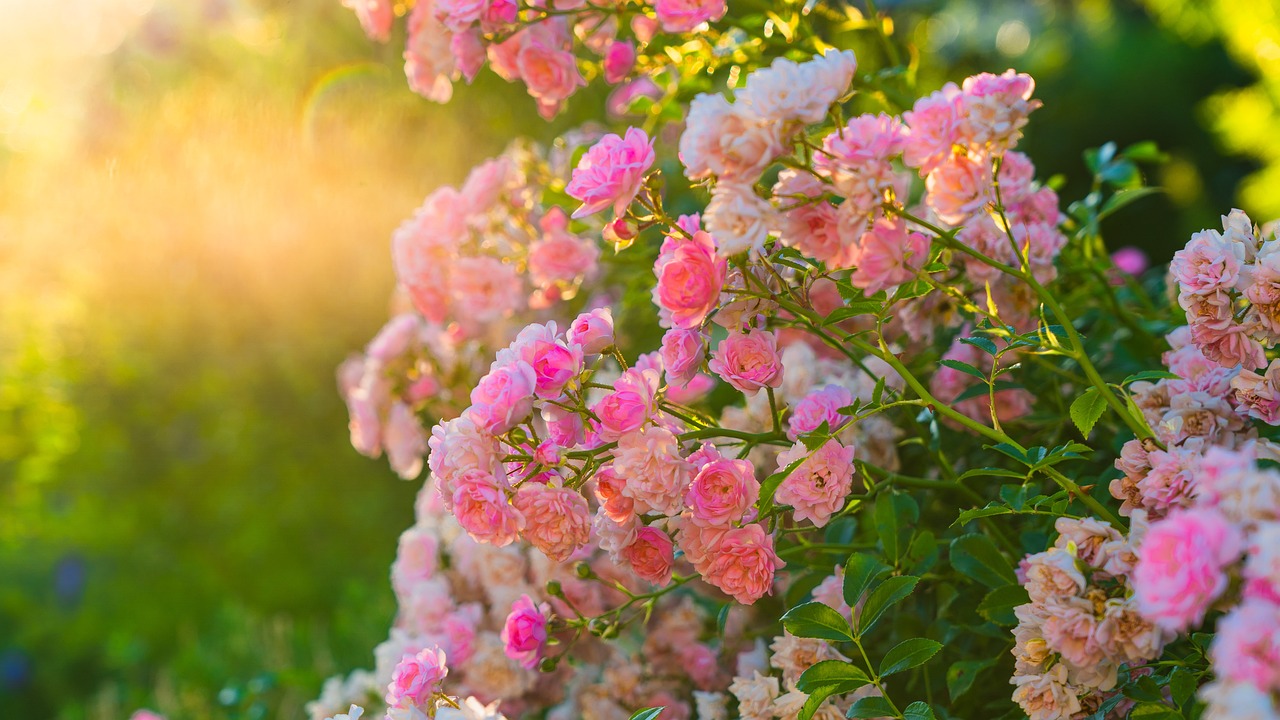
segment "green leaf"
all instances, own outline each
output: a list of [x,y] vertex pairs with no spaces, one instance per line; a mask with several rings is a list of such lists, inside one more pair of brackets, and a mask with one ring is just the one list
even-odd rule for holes
[[845,618],[835,610],[824,604],[815,601],[802,604],[793,608],[783,615],[782,622],[787,631],[798,637],[843,641],[852,641],[849,625]]
[[1106,401],[1096,387],[1090,387],[1085,393],[1073,401],[1069,409],[1070,417],[1083,436],[1087,438],[1092,429],[1102,415],[1106,408]]
[[916,667],[926,662],[941,649],[942,645],[934,640],[923,638],[914,638],[902,642],[889,651],[881,661],[879,673],[883,677]]
[[872,682],[865,672],[856,666],[844,660],[825,660],[815,664],[806,670],[797,681],[797,689],[806,693],[812,693],[815,689],[827,686],[833,686],[848,689],[839,689],[840,694],[847,693]]
[[857,632],[859,636],[865,634],[880,618],[890,608],[909,595],[914,589],[919,579],[912,576],[898,576],[889,578],[882,583],[871,592],[856,619]]
[[1103,205],[1098,214],[1098,220],[1103,219],[1141,198],[1161,192],[1160,188],[1144,187],[1122,189],[1113,194]]
[[1148,140],[1135,143],[1125,148],[1120,154],[1127,159],[1140,162],[1167,162],[1169,158],[1167,154],[1159,150],[1157,143]]
[[989,385],[987,384],[975,384],[967,388],[951,402],[956,403],[975,397],[987,397],[992,390],[997,393],[1006,390],[1023,388],[1021,384],[1009,381],[1002,380],[998,380]]
[[932,290],[932,286],[927,282],[923,280],[916,280],[902,285],[898,289],[894,294],[893,301],[898,301],[916,298],[926,295]]
[[903,712],[904,720],[936,720],[936,716],[930,707],[925,703],[921,701],[916,701],[907,706]]
[[961,338],[959,342],[979,348],[988,354],[994,356],[999,352],[993,340],[986,337],[977,336],[973,337]]
[[862,698],[855,702],[848,711],[846,717],[863,719],[889,717],[894,716],[894,711],[887,701],[882,696],[875,695]]
[[1009,506],[992,503],[982,508],[972,509],[961,512],[952,526],[963,525],[976,519],[987,517],[1009,514],[1014,512]]
[[959,661],[951,665],[947,672],[946,678],[949,695],[953,702],[960,697],[971,688],[978,675],[984,670],[994,665],[997,659],[993,657],[982,660],[973,660]]
[[985,535],[975,534],[968,534],[959,537],[952,541],[950,555],[951,564],[956,570],[977,581],[994,588],[1016,583],[1016,575],[1010,561],[997,548],[992,540]]
[[958,480],[961,481],[974,477],[1003,477],[1021,480],[1025,479],[1025,472],[1020,472],[1001,468],[989,467],[984,467],[967,471],[959,476]]
[[1184,667],[1177,667],[1170,676],[1169,684],[1173,701],[1178,707],[1184,707],[1194,695],[1197,689],[1197,683],[1192,673]]
[[1183,717],[1178,711],[1163,704],[1158,702],[1144,702],[1139,704],[1131,710],[1128,716],[1129,720],[1179,720]]
[[1012,626],[1018,624],[1012,609],[1030,601],[1027,591],[1020,585],[1016,583],[993,589],[984,598],[977,608],[977,612],[986,619],[999,625]]
[[855,607],[866,592],[880,576],[890,568],[871,555],[861,554],[849,556],[844,569],[844,576],[843,593],[845,601],[850,607]]
[[792,462],[786,467],[768,476],[761,484],[757,506],[761,515],[766,514],[773,506],[773,497],[781,483],[808,458],[806,454]]
[[1134,382],[1143,381],[1156,381],[1164,379],[1177,379],[1181,377],[1174,373],[1166,371],[1146,370],[1126,377],[1121,383],[1121,385],[1127,385]]
[[647,708],[636,711],[630,718],[630,720],[654,720],[659,717],[660,713],[666,707],[654,707],[652,708]]
[[826,685],[815,689],[809,693],[797,716],[797,720],[810,720],[827,700],[832,695],[838,693],[838,686],[830,685]]
[[961,361],[950,359],[945,359],[941,361],[942,365],[970,375],[979,379],[985,382],[989,381],[987,375],[977,368],[972,365]]
[[895,566],[905,552],[915,524],[919,516],[919,507],[909,495],[903,493],[887,492],[882,494],[875,499],[874,520],[886,556]]
[[986,448],[994,450],[1014,459],[1023,464],[1030,466],[1033,461],[1029,461],[1027,455],[1016,447],[1007,443],[1002,442],[994,445],[984,446]]

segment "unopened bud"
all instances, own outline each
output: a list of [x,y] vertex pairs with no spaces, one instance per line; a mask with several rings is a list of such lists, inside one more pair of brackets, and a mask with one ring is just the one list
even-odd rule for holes
[[559,598],[563,598],[563,590],[560,582],[556,580],[551,580],[546,583],[546,591],[549,596]]
[[555,671],[558,664],[559,656],[549,656],[542,659],[539,666],[540,671],[548,673]]

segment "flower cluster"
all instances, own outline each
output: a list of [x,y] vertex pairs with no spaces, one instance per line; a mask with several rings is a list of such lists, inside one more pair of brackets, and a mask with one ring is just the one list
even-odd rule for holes
[[[1272,234],[1261,233],[1244,212],[1237,209],[1222,218],[1223,232],[1207,229],[1195,234],[1184,248],[1176,253],[1170,265],[1170,272],[1178,290],[1178,303],[1185,310],[1193,342],[1207,358],[1226,367],[1240,366],[1250,371],[1266,365],[1264,349],[1280,342],[1280,243]],[[1262,400],[1260,412],[1265,414],[1268,400]]]
[[[607,83],[617,85],[636,77],[638,61],[648,52],[661,33],[682,34],[693,32],[721,18],[726,12],[725,0],[655,0],[651,3],[589,3],[582,0],[521,3],[516,0],[417,0],[408,12],[405,70],[411,89],[434,102],[447,103],[452,97],[454,83],[463,78],[470,84],[487,63],[493,72],[509,82],[521,81],[544,117],[553,118],[576,91],[587,84],[588,77],[603,76]],[[382,42],[389,40],[396,13],[394,0],[343,0],[355,13],[369,38]]]
[[1013,698],[1032,720],[1065,720],[1095,711],[1115,688],[1120,670],[1132,671],[1158,657],[1173,633],[1143,616],[1132,591],[1142,580],[1134,576],[1135,550],[1142,524],[1136,522],[1127,539],[1108,523],[1093,518],[1075,519],[1063,517],[1054,524],[1059,534],[1053,548],[1024,558],[1017,573],[1032,602],[1015,608],[1018,624],[1014,631],[1015,673],[1011,681],[1016,687]]
[[1275,717],[1280,714],[1280,544],[1280,470],[1258,468],[1256,448],[1248,445],[1234,451],[1218,447],[1207,450],[1197,471],[1198,488],[1190,507],[1178,509],[1150,525],[1138,548],[1138,560],[1133,572],[1136,608],[1165,631],[1182,633],[1203,625],[1212,607],[1227,610],[1217,621],[1217,632],[1209,652],[1216,681],[1200,690],[1208,706],[1204,718]]

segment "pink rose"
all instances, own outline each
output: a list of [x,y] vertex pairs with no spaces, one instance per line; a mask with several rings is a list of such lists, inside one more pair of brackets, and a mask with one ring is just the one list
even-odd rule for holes
[[686,512],[677,519],[677,541],[686,558],[700,574],[705,575],[716,556],[715,551],[721,539],[730,528],[718,526],[703,526],[693,522],[690,513]]
[[537,374],[527,361],[516,360],[507,364],[495,367],[479,381],[470,394],[471,404],[467,414],[478,426],[491,434],[501,434],[510,430],[529,416],[532,410],[535,391],[537,387]]
[[434,14],[434,3],[424,2],[414,6],[408,16],[408,37],[404,54],[406,76],[411,90],[434,102],[447,103],[452,97],[452,82],[457,70],[450,48],[451,32],[441,24]]
[[635,515],[633,500],[622,493],[625,481],[611,466],[605,466],[596,473],[594,479],[595,483],[594,492],[604,514],[616,523],[624,523]]
[[1012,148],[1021,137],[1021,128],[1025,126],[1030,113],[1041,106],[1041,101],[1031,99],[1035,84],[1031,76],[1008,70],[1000,75],[984,73],[965,79],[962,86],[963,94],[960,115],[963,120],[962,136],[973,146],[988,146],[995,152]]
[[405,531],[399,538],[397,555],[391,569],[392,584],[398,594],[407,595],[410,587],[420,581],[427,580],[435,575],[438,565],[439,540],[435,534],[414,526]]
[[910,130],[904,147],[903,158],[905,164],[911,167],[919,168],[922,175],[926,175],[937,166],[949,158],[955,145],[959,141],[961,100],[961,90],[953,83],[948,83],[943,88],[917,100],[912,110],[903,113],[903,119]]
[[567,488],[554,488],[527,482],[518,489],[514,499],[513,506],[526,519],[523,537],[555,562],[563,562],[588,542],[591,522],[586,500],[575,491]]
[[599,256],[599,249],[596,244],[572,234],[554,224],[557,217],[563,218],[563,211],[556,207],[544,217],[542,223],[543,235],[529,247],[528,269],[533,281],[541,286],[573,283],[594,272]]
[[384,42],[388,40],[394,17],[394,3],[390,0],[343,0],[342,4],[355,12],[363,30],[370,39],[380,42]]
[[654,585],[665,586],[670,582],[674,560],[673,544],[668,535],[652,526],[643,526],[636,530],[634,540],[621,550],[621,556],[631,567],[638,577]]
[[679,441],[669,430],[660,427],[648,426],[622,435],[614,452],[613,469],[626,481],[621,494],[634,500],[639,513],[655,512],[670,516],[679,512],[686,489],[690,481],[691,468],[681,455]]
[[391,405],[383,432],[383,442],[392,469],[403,479],[409,480],[417,478],[423,468],[423,457],[427,451],[427,438],[420,421],[415,413],[405,404],[397,401]]
[[715,386],[715,380],[702,373],[696,373],[686,382],[669,384],[666,390],[667,399],[677,404],[688,405],[705,397]]
[[789,420],[788,436],[793,440],[799,436],[815,431],[825,422],[830,433],[836,433],[848,418],[839,412],[841,408],[849,407],[854,401],[853,394],[846,388],[839,385],[829,384],[820,389],[812,391],[794,405]]
[[956,225],[964,223],[989,203],[994,201],[990,163],[987,158],[967,155],[953,155],[930,172],[926,179],[926,203],[944,222]]
[[439,424],[432,429],[432,435],[428,442],[429,449],[428,464],[432,474],[439,483],[446,484],[467,470],[477,470],[493,474],[498,470],[499,451],[496,440],[465,415]]
[[1215,230],[1204,230],[1194,235],[1184,248],[1176,252],[1170,264],[1170,270],[1178,284],[1180,292],[1206,295],[1218,290],[1229,290],[1235,287],[1240,278],[1245,258],[1245,245],[1227,238]]
[[575,169],[564,192],[583,203],[573,214],[574,219],[599,212],[612,205],[616,216],[624,216],[644,181],[645,174],[654,163],[655,157],[651,141],[643,131],[637,128],[628,128],[623,138],[613,133],[606,135],[586,152]]
[[598,433],[606,441],[617,441],[622,435],[639,429],[655,412],[658,373],[652,371],[646,372],[635,367],[625,372],[614,384],[614,392],[607,394],[591,408],[599,421]]
[[868,296],[885,289],[891,294],[900,285],[916,278],[916,271],[924,265],[929,256],[930,241],[922,234],[908,230],[905,222],[900,219],[880,218],[862,235],[849,260],[856,267],[850,278],[851,285],[865,290]]
[[459,316],[475,322],[488,322],[511,315],[521,304],[523,284],[514,266],[492,257],[465,257],[452,260],[451,287]]
[[824,527],[832,515],[843,507],[852,487],[854,449],[831,439],[811,454],[803,443],[799,442],[778,456],[779,469],[783,470],[798,459],[807,458],[784,479],[775,493],[775,500],[778,504],[792,506],[795,521],[809,520],[817,527]]
[[519,362],[525,363],[533,369],[535,377],[535,393],[539,398],[553,399],[561,396],[565,387],[583,371],[583,354],[579,347],[567,343],[558,338],[555,322],[544,324],[532,324],[521,330],[509,347],[496,355],[496,363],[503,365]]
[[550,440],[560,447],[573,448],[584,440],[584,424],[581,416],[577,413],[548,403],[541,410],[541,416],[547,428],[547,432]]
[[625,80],[634,67],[636,60],[636,52],[634,43],[630,41],[616,41],[609,44],[603,62],[603,66],[606,82],[610,84],[616,84]]
[[545,116],[555,114],[561,103],[586,83],[579,72],[574,54],[568,50],[551,46],[537,35],[529,34],[516,56],[515,60],[519,75],[526,85],[531,96],[539,101],[539,111]]
[[814,163],[816,171],[830,178],[837,189],[861,208],[865,208],[868,201],[878,201],[877,196],[893,183],[892,159],[903,151],[908,130],[898,119],[883,113],[876,115],[866,114],[850,119],[844,128],[830,134],[823,140],[823,152],[815,154]]
[[686,120],[686,128],[679,141],[679,157],[685,168],[685,175],[694,180],[713,175],[721,179],[751,183],[759,179],[760,174],[784,151],[779,125],[759,116],[746,104],[732,104],[721,94],[700,94],[691,101]]
[[709,369],[744,394],[753,395],[765,387],[780,388],[783,378],[782,365],[776,348],[776,333],[756,328],[744,333],[732,332],[720,342],[709,363]]
[[386,698],[387,704],[392,707],[415,707],[423,705],[437,692],[448,671],[445,654],[438,646],[432,646],[416,654],[404,657],[395,668]]
[[653,302],[661,309],[662,323],[665,327],[688,329],[697,327],[718,304],[724,284],[727,262],[717,255],[715,243],[711,235],[705,232],[695,232],[690,240],[670,235],[664,241],[654,268],[657,282],[653,290]]
[[579,346],[584,354],[591,355],[598,354],[614,344],[614,324],[611,309],[607,307],[595,309],[579,314],[567,330],[567,338],[570,343]]
[[509,503],[504,490],[493,478],[473,472],[463,477],[454,488],[452,499],[453,511],[460,525],[476,541],[501,547],[509,544],[515,540],[525,525],[525,517]]
[[486,0],[434,0],[436,17],[450,30],[454,32],[460,32],[466,30],[469,26],[478,21],[485,11]]
[[548,637],[549,608],[546,603],[537,604],[527,595],[523,595],[514,602],[500,635],[507,656],[527,668],[533,668],[538,664]]
[[679,385],[685,383],[697,373],[705,357],[705,335],[696,330],[672,328],[665,333],[662,340],[661,356],[668,378]]
[[1214,670],[1218,678],[1228,681],[1248,683],[1266,692],[1280,687],[1280,605],[1261,599],[1247,599],[1219,621],[1211,649]]
[[1131,579],[1139,612],[1167,630],[1181,632],[1200,623],[1209,607],[1225,590],[1228,582],[1226,567],[1237,560],[1245,548],[1241,531],[1214,509],[1179,509],[1151,525],[1138,549],[1139,559]]
[[750,605],[764,595],[771,593],[775,573],[786,565],[775,553],[772,538],[759,523],[753,523],[743,527],[726,531],[711,552],[713,556],[703,576],[710,583],[743,604]]
[[701,525],[726,526],[740,521],[758,499],[760,487],[753,467],[748,460],[719,458],[703,465],[690,484],[685,496],[685,504],[692,514],[692,522]]
[[664,31],[671,33],[688,33],[703,23],[718,20],[726,13],[726,0],[654,0],[653,4],[657,18]]

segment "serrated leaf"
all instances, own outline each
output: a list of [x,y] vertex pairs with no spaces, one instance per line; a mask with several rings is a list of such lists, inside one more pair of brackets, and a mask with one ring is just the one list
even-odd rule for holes
[[838,687],[833,685],[828,685],[817,688],[810,692],[796,717],[796,720],[811,720],[813,717],[830,696],[837,693]]
[[997,393],[1005,390],[1018,389],[1024,388],[1021,384],[1002,380],[997,380],[989,386],[986,384],[976,384],[967,388],[951,402],[956,403],[975,397],[987,397],[992,390]]
[[951,665],[947,672],[946,678],[949,695],[953,702],[960,697],[971,688],[978,675],[984,670],[994,665],[996,661],[995,657],[986,659],[959,661]]
[[993,445],[983,446],[1001,453],[1025,465],[1031,465],[1033,461],[1029,461],[1027,456],[1024,452],[1013,446],[1004,442]]
[[761,484],[757,506],[761,515],[767,513],[773,506],[773,498],[780,484],[807,459],[807,455],[794,460],[786,467],[768,476]]
[[855,607],[866,592],[882,574],[889,570],[888,566],[871,556],[864,554],[857,554],[849,557],[844,569],[843,595],[846,603],[851,607]]
[[993,541],[985,535],[975,534],[967,534],[952,540],[950,552],[950,562],[956,570],[979,582],[994,588],[1016,583],[1016,575],[1010,562],[996,547]]
[[636,711],[630,718],[630,720],[654,720],[659,717],[661,711],[665,709],[665,707],[655,707],[651,708],[646,708]]
[[958,480],[962,481],[972,477],[987,477],[985,476],[1011,478],[1021,480],[1025,479],[1025,473],[1001,468],[989,467],[984,467],[967,471],[959,476]]
[[839,694],[847,693],[872,682],[864,671],[847,661],[834,659],[819,662],[806,669],[797,681],[797,689],[809,694],[819,687],[832,686],[840,687]]
[[1171,372],[1155,370],[1147,370],[1127,376],[1121,383],[1121,385],[1127,385],[1134,382],[1143,381],[1156,381],[1164,379],[1177,379],[1181,376]]
[[857,631],[860,636],[864,634],[893,606],[909,595],[914,589],[919,579],[912,576],[899,576],[888,578],[871,592],[856,618]]
[[916,280],[904,284],[900,286],[893,296],[893,301],[898,301],[912,299],[926,295],[931,291],[932,287],[928,282],[921,280]]
[[1087,438],[1094,426],[1101,417],[1106,408],[1106,401],[1096,387],[1091,387],[1073,402],[1069,409],[1070,417],[1083,436]]
[[977,607],[977,612],[983,617],[989,621],[999,625],[1008,626],[1016,625],[1017,621],[1013,609],[1031,601],[1025,588],[1015,583],[1006,586],[995,588],[988,593]]
[[919,507],[909,495],[902,493],[888,492],[882,494],[875,499],[874,520],[886,557],[896,566],[904,553],[919,515]]
[[936,717],[929,705],[921,701],[916,701],[907,706],[903,712],[904,720],[936,720]]
[[848,622],[839,612],[822,603],[814,601],[794,607],[782,616],[783,626],[793,635],[799,637],[851,642],[852,638]]
[[904,641],[893,648],[881,659],[879,674],[883,677],[916,667],[926,662],[936,654],[942,647],[941,643],[925,638],[915,638]]
[[861,698],[852,705],[846,715],[846,718],[859,719],[890,717],[894,715],[894,711],[885,698],[877,695]]
[[986,337],[976,336],[972,337],[960,338],[960,342],[966,344],[979,348],[989,355],[994,356],[998,353],[998,349],[994,341]]
[[1195,694],[1197,689],[1197,683],[1190,671],[1183,667],[1177,667],[1170,676],[1169,685],[1173,701],[1179,707],[1184,707]]
[[1182,716],[1179,712],[1159,702],[1142,702],[1133,708],[1128,715],[1129,720],[1181,720]]
[[943,359],[940,364],[980,379],[984,382],[988,381],[987,375],[974,366],[964,362],[952,359]]
[[956,521],[952,523],[953,527],[957,525],[963,525],[976,519],[995,516],[1010,514],[1014,512],[1010,507],[1004,505],[994,504],[990,504],[982,508],[972,509],[961,512]]

